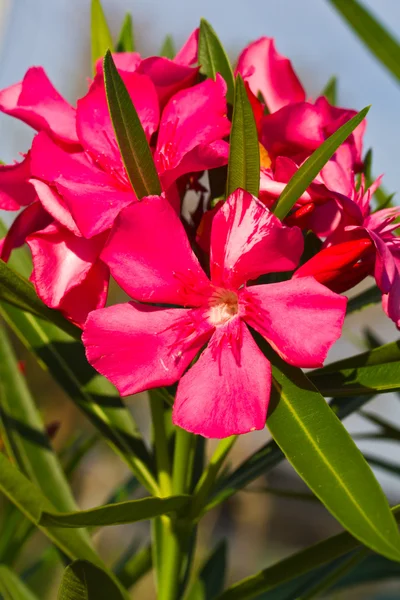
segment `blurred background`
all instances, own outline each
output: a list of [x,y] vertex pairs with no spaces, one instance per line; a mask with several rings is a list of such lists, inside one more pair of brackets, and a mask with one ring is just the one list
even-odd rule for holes
[[[384,172],[384,186],[390,193],[400,189],[400,173],[398,165],[400,130],[398,115],[400,91],[395,81],[369,53],[328,3],[323,0],[253,0],[204,0],[195,3],[176,0],[102,0],[112,32],[116,35],[126,11],[130,11],[133,17],[137,50],[145,56],[159,53],[165,34],[171,33],[178,49],[203,17],[210,21],[233,60],[248,42],[262,35],[275,37],[278,50],[290,58],[310,97],[316,98],[332,75],[337,75],[339,86],[339,105],[358,110],[371,103],[364,149],[373,148],[373,170],[376,176]],[[304,486],[288,465],[283,465],[270,473],[268,477],[251,485],[251,490],[239,493],[221,509],[215,510],[205,518],[200,531],[200,553],[226,536],[231,540],[228,577],[230,581],[244,577],[301,548],[341,530],[319,503],[283,497],[282,490],[294,489],[305,493]],[[42,65],[57,89],[72,103],[85,93],[91,72],[90,45],[90,1],[83,0],[0,0],[0,89],[19,81],[31,65]],[[17,353],[24,360],[27,378],[48,424],[60,423],[53,443],[61,450],[72,435],[91,435],[90,426],[56,387],[16,342]],[[127,473],[123,464],[103,446],[96,444],[86,456],[73,479],[74,492],[82,509],[105,503],[115,485],[125,481]],[[381,342],[398,339],[399,333],[383,313],[379,305],[349,317],[343,338],[331,352],[330,360],[341,358],[366,348],[364,327],[366,322]],[[353,416],[344,421],[349,430],[357,435],[360,447],[370,455],[400,464],[400,443],[369,439],[378,429],[361,416]],[[141,545],[149,536],[147,526],[139,525],[102,529],[96,536],[98,546],[108,561],[114,561],[128,544]],[[0,158],[8,164],[29,148],[33,133],[26,125],[0,114]],[[59,570],[48,563],[45,582],[34,568],[42,540],[28,545],[18,564],[21,570],[28,569],[29,583],[43,600],[55,598]],[[363,1],[394,35],[400,35],[400,0]],[[382,395],[368,403],[368,412],[390,420],[400,431],[400,398],[394,395]],[[392,584],[336,593],[335,598],[400,598],[400,580]],[[238,463],[267,440],[265,431],[241,437],[232,455],[232,464]],[[400,504],[400,478],[378,468],[376,473],[392,504]],[[148,433],[147,398],[142,395],[127,401],[140,425]],[[135,598],[154,598],[151,576],[146,576],[135,592]],[[272,492],[261,492],[268,485]],[[8,222],[8,215],[0,215]]]

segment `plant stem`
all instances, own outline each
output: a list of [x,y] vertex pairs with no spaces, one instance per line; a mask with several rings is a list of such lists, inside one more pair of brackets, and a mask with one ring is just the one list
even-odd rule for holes
[[149,392],[150,400],[150,405],[154,436],[154,441],[158,479],[161,496],[170,496],[172,492],[171,481],[171,469],[168,448],[168,441],[165,428],[164,413],[164,409],[162,400],[151,392]]
[[233,446],[237,439],[237,436],[232,436],[221,440],[218,445],[207,467],[199,481],[194,492],[193,502],[192,502],[190,511],[187,519],[194,520],[199,518],[207,501],[223,462]]

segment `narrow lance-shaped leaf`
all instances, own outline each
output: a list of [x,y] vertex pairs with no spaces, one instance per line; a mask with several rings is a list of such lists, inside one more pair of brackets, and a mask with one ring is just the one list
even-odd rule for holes
[[58,595],[58,600],[126,600],[126,597],[115,583],[104,571],[88,561],[82,560],[75,561],[65,569]]
[[166,514],[180,510],[187,504],[190,497],[186,495],[178,495],[163,498],[159,497],[152,497],[106,505],[87,510],[70,513],[59,514],[44,512],[40,518],[40,524],[44,526],[55,526],[63,528],[76,528],[94,526],[107,526],[131,523],[139,521],[151,519],[161,515]]
[[10,569],[4,565],[0,565],[0,597],[4,598],[4,600],[38,600],[38,599],[19,577]]
[[380,302],[381,302],[382,294],[378,287],[375,285],[363,292],[349,299],[346,313],[347,315],[358,311]]
[[253,112],[242,77],[237,74],[235,88],[235,95],[232,125],[230,137],[230,146],[228,166],[227,187],[227,197],[238,188],[244,189],[257,197],[259,192],[260,174],[260,156],[257,130]]
[[184,600],[212,600],[218,596],[223,590],[226,573],[227,563],[227,545],[224,539],[212,552],[204,563]]
[[173,39],[171,35],[167,35],[165,38],[160,51],[160,56],[167,58],[172,60],[175,56],[176,52]]
[[116,46],[116,52],[134,52],[135,48],[135,44],[134,39],[132,18],[130,14],[131,13],[127,13],[124,19],[119,36]]
[[54,323],[60,328],[76,339],[80,339],[82,333],[80,329],[65,319],[59,311],[48,308],[38,297],[31,283],[4,262],[0,260],[0,299],[23,310]]
[[201,72],[210,78],[215,79],[217,73],[220,73],[227,83],[227,100],[232,105],[234,101],[234,78],[232,68],[228,57],[221,43],[214,30],[211,26],[205,19],[201,19],[199,35],[198,60],[201,67]]
[[288,460],[314,493],[341,524],[365,545],[393,560],[400,560],[400,536],[385,495],[364,458],[346,430],[303,372],[280,359],[272,350],[265,348],[264,351],[273,364],[273,384],[271,394],[271,407],[267,420],[267,426]]
[[[258,598],[260,594],[274,589],[292,579],[308,573],[325,564],[347,554],[360,546],[360,542],[353,537],[347,532],[343,532],[307,548],[265,569],[234,584],[218,596],[217,600],[249,600],[253,598]],[[398,521],[400,516],[399,511],[400,507],[396,506],[391,510]]]
[[396,79],[400,81],[400,44],[377,19],[360,3],[355,0],[329,0],[331,4],[335,7],[351,28],[379,61],[383,64]]
[[331,105],[335,106],[337,103],[337,78],[334,76],[330,78],[330,79],[323,90],[322,89],[321,95],[325,96]]
[[95,64],[98,59],[103,57],[108,50],[113,51],[113,43],[110,31],[106,19],[100,0],[92,0],[91,5],[91,46],[93,69],[95,73]]
[[108,106],[116,137],[128,177],[136,194],[139,199],[151,195],[159,195],[161,191],[160,182],[147,139],[138,115],[123,81],[116,68],[110,52],[107,52],[104,61],[104,74]]
[[363,120],[369,111],[369,107],[366,107],[355,116],[343,125],[317,148],[313,153],[302,165],[291,179],[284,189],[273,207],[273,211],[278,218],[283,219],[288,213],[300,197],[312,182],[324,166],[340,146]]

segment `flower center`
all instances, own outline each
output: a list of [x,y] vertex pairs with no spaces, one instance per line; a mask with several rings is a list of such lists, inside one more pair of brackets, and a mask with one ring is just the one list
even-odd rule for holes
[[209,299],[209,306],[208,317],[210,322],[215,326],[224,324],[238,313],[238,298],[236,293],[232,291],[223,289],[216,289]]

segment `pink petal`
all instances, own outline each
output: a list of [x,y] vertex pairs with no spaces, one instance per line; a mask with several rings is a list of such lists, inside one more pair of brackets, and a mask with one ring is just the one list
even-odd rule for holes
[[165,108],[164,107],[174,94],[191,87],[195,82],[199,69],[180,64],[175,61],[162,57],[155,57],[145,58],[138,67],[137,72],[149,76],[155,86],[161,108]]
[[[72,217],[70,212],[63,199],[54,188],[37,179],[31,179],[30,181],[37,195],[42,206],[59,224],[68,229],[76,235],[81,237],[81,233]],[[42,229],[43,227],[37,228]]]
[[213,284],[218,286],[238,288],[247,281],[256,279],[261,275],[267,273],[292,270],[296,267],[303,251],[303,237],[299,228],[295,227],[291,228],[285,226],[258,200],[249,193],[239,189],[229,196],[213,220],[211,239],[211,276]]
[[375,272],[374,273],[377,284],[383,293],[388,293],[392,286],[395,276],[397,272],[394,258],[387,245],[383,239],[372,231],[368,230],[368,233],[372,240],[376,248]]
[[[77,102],[77,130],[80,141],[95,161],[106,169],[113,169],[124,170],[122,161],[109,113],[103,76],[97,75],[87,94]],[[149,77],[136,73],[122,72],[121,75],[140,119],[148,140],[158,127],[159,117],[159,107],[157,95],[155,88]]]
[[180,381],[173,409],[173,422],[185,430],[211,438],[222,438],[263,428],[265,424],[270,393],[271,377],[270,365],[257,346],[247,328],[237,317],[216,329],[207,347],[198,360],[183,377]]
[[130,206],[121,213],[111,233],[107,244],[102,254],[102,258],[110,268],[112,275],[123,289],[133,298],[143,301],[158,302],[191,306],[200,306],[209,295],[210,283],[193,252],[182,224],[177,214],[164,197],[150,196]]
[[248,324],[259,332],[282,358],[290,364],[301,367],[318,367],[322,365],[331,346],[340,336],[345,315],[347,299],[334,293],[311,277],[305,277],[279,283],[249,287],[243,290],[239,298],[243,312],[243,317]]
[[199,322],[201,332],[197,334],[196,319],[196,311],[181,309],[167,309],[137,304],[132,302],[92,312],[86,321],[83,339],[88,360],[99,372],[107,377],[118,389],[121,395],[130,395],[151,388],[171,384],[178,380],[184,371],[210,336],[210,332],[204,331],[204,325]]
[[248,82],[253,93],[257,96],[260,91],[271,113],[288,104],[305,101],[305,92],[289,60],[276,51],[274,39],[263,37],[246,47],[239,57],[236,71]]
[[397,271],[392,285],[388,294],[382,294],[382,302],[383,308],[386,313],[392,320],[396,325],[399,330],[400,328],[400,275],[398,271]]
[[[28,237],[27,242],[31,250],[34,269],[31,278],[39,296],[46,304],[52,308],[62,309],[65,302],[70,311],[67,315],[76,322],[82,323],[86,318],[88,311],[104,305],[108,279],[108,270],[99,260],[99,255],[104,244],[104,235],[90,240],[77,237],[67,230],[54,223]],[[85,280],[90,276],[91,286],[80,287],[80,292],[76,294],[74,303],[68,302],[67,295],[74,289],[85,284]],[[97,262],[98,264],[94,273],[90,273]]]
[[174,61],[177,64],[185,66],[190,66],[194,65],[197,61],[198,54],[198,50],[199,28],[196,28],[190,35],[188,39],[182,47],[175,56]]
[[27,236],[47,226],[52,220],[49,214],[45,212],[45,211],[39,202],[34,202],[18,214],[4,239],[0,254],[0,259],[7,262],[13,249],[20,247],[25,243]]
[[[140,64],[142,60],[140,54],[136,52],[123,52],[121,53],[112,53],[112,57],[118,71],[134,72]],[[96,75],[103,75],[103,63],[104,59],[102,57],[96,61]]]
[[28,153],[24,159],[19,163],[9,165],[0,165],[0,209],[13,211],[18,210],[23,206],[26,206],[32,203],[36,197],[35,191],[29,182],[31,171],[31,166],[30,153]]
[[218,75],[216,81],[209,79],[186,90],[177,93],[169,102],[164,110],[161,121],[155,157],[156,164],[160,175],[177,168],[186,155],[201,145],[208,145],[220,140],[229,134],[230,124],[226,114],[227,110],[225,94],[226,94],[226,85],[223,79]]
[[78,143],[75,127],[75,109],[55,90],[42,67],[32,67],[27,72],[22,82],[8,87],[0,92],[0,111],[20,119],[38,131],[44,130],[63,141],[69,143]]

